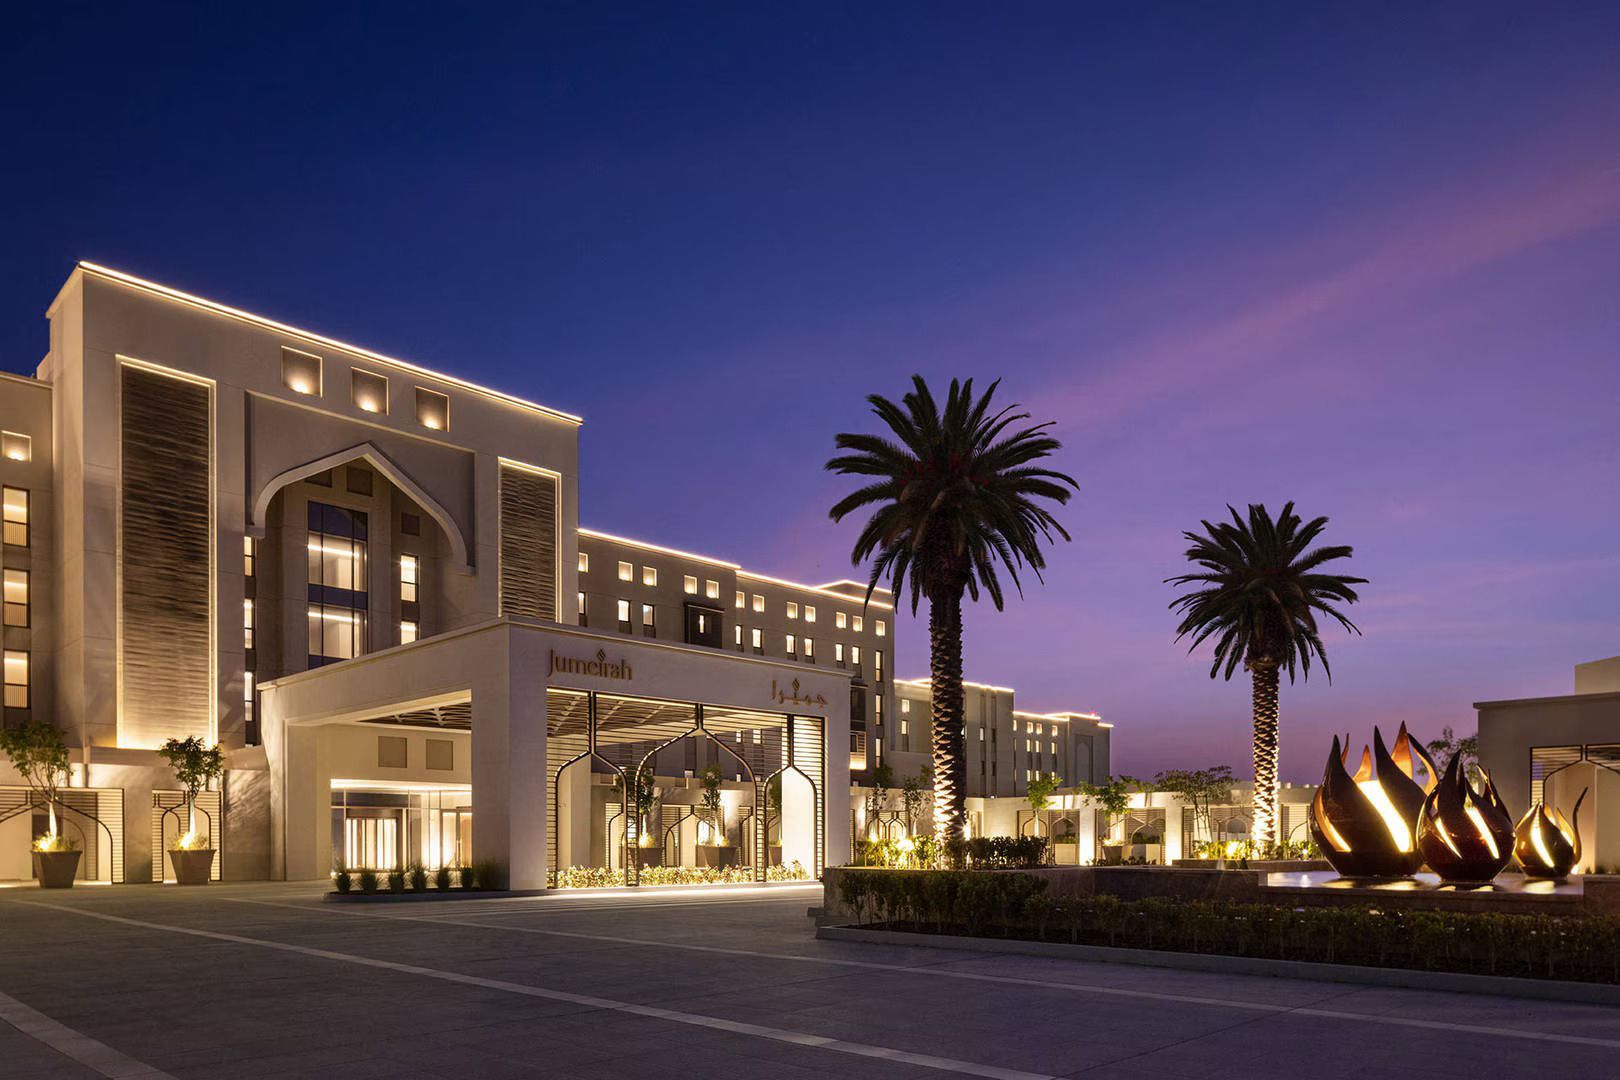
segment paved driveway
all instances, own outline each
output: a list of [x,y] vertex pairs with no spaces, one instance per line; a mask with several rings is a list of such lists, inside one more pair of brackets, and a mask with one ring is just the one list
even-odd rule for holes
[[84,888],[58,895],[26,889],[0,891],[0,1077],[537,1077],[726,1080],[733,1078],[917,1077],[1300,1078],[1620,1076],[1620,1009],[817,941],[805,912],[815,889],[621,897],[552,896],[527,899],[356,906],[322,903],[312,885]]

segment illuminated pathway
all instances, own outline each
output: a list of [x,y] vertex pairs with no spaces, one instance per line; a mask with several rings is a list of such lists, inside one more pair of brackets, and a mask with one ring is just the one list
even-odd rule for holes
[[144,887],[52,893],[7,891],[0,904],[0,1076],[20,1077],[316,1075],[633,1078],[868,1077],[1262,1077],[1531,1076],[1553,1057],[1573,1075],[1604,1075],[1620,1049],[1619,1009],[817,941],[804,914],[814,890],[744,891],[736,896],[673,894],[361,905],[322,904],[311,886],[260,886],[184,890]]

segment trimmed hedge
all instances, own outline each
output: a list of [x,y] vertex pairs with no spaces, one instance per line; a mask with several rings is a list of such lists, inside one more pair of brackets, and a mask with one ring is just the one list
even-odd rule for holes
[[1089,945],[1507,976],[1620,984],[1620,917],[1391,910],[1368,907],[1303,907],[1156,898],[1125,900],[1111,896],[1051,897],[1044,895],[1046,880],[1026,875],[943,871],[843,871],[839,874],[839,897],[861,925],[916,932],[994,936]]
[[978,837],[970,840],[952,839],[940,847],[932,836],[916,837],[907,848],[896,840],[856,840],[851,864],[858,866],[915,869],[1034,869],[1046,864],[1049,840],[1044,837]]

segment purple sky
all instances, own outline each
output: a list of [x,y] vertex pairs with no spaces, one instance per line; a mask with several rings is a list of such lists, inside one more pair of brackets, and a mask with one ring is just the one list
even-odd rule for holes
[[[1567,692],[1573,663],[1620,652],[1620,63],[1620,8],[1472,3],[1448,6],[1167,5],[1115,11],[1072,4],[663,8],[554,5],[526,19],[441,23],[287,8],[269,21],[63,20],[40,8],[7,28],[0,82],[11,167],[0,179],[11,228],[0,266],[0,367],[28,371],[46,347],[42,311],[75,258],[89,258],[584,413],[584,522],[803,580],[845,577],[851,533],[824,518],[845,483],[820,471],[836,431],[868,426],[863,393],[902,393],[910,372],[992,378],[1058,429],[1082,493],[1063,515],[1077,539],[1054,553],[1048,583],[1002,613],[968,613],[969,677],[1017,686],[1025,708],[1095,708],[1116,723],[1116,772],[1227,763],[1248,772],[1248,686],[1210,681],[1207,660],[1176,647],[1163,578],[1180,570],[1181,532],[1231,503],[1295,501],[1358,551],[1350,570],[1373,580],[1353,614],[1366,636],[1327,639],[1337,678],[1283,689],[1284,778],[1315,779],[1335,729],[1365,741],[1373,723],[1473,729],[1473,700]],[[925,672],[925,636],[903,631],[896,671]]]

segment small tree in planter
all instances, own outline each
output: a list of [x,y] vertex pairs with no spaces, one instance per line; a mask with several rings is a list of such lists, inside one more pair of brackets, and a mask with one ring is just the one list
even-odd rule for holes
[[700,774],[701,792],[701,803],[705,814],[709,832],[708,842],[699,844],[696,855],[700,867],[725,867],[734,865],[737,853],[730,847],[725,829],[724,808],[721,796],[723,775],[718,765],[710,765]]
[[[875,766],[871,772],[872,784],[864,798],[865,810],[866,834],[869,839],[880,839],[881,817],[888,805],[888,790],[893,784],[893,772],[888,763],[884,762]],[[777,791],[779,801],[780,791],[779,785]]]
[[1026,787],[1026,799],[1033,813],[1037,837],[1040,829],[1040,813],[1049,807],[1052,794],[1064,785],[1062,778],[1055,773],[1043,773],[1028,781]]
[[[915,776],[909,777],[902,783],[901,790],[902,811],[907,834],[920,841],[922,837],[917,837],[917,829],[923,809],[933,796],[932,770],[925,762]],[[936,846],[930,845],[929,850]]]
[[170,738],[158,750],[170,765],[178,783],[184,788],[187,810],[187,830],[169,851],[177,882],[183,885],[207,884],[215,852],[211,837],[200,836],[196,827],[196,800],[198,793],[224,773],[224,754],[217,744],[211,747],[198,737],[192,736],[183,740]]
[[35,841],[33,847],[41,887],[50,888],[70,888],[75,878],[81,855],[74,843],[61,832],[57,810],[60,799],[60,790],[68,778],[68,750],[60,731],[54,726],[39,720],[32,720],[16,728],[0,729],[0,746],[29,786],[45,802],[48,818],[47,833]]
[[[1079,785],[1080,793],[1087,798],[1096,801],[1104,812],[1108,830],[1112,829],[1115,822],[1124,816],[1129,809],[1131,792],[1136,783],[1131,777],[1111,777],[1102,785],[1084,782]],[[1123,843],[1109,843],[1105,841],[1101,844],[1107,861],[1117,861],[1123,857]]]
[[637,859],[643,862],[648,861],[645,857],[657,841],[649,834],[650,819],[658,792],[655,786],[653,768],[650,763],[644,766],[632,766],[614,778],[613,788],[623,799],[626,807],[627,819],[634,833],[630,839],[638,850]]
[[1199,770],[1165,770],[1155,775],[1155,784],[1158,790],[1180,797],[1193,812],[1195,838],[1214,840],[1211,818],[1212,805],[1229,801],[1232,796],[1231,767],[1223,765]]

